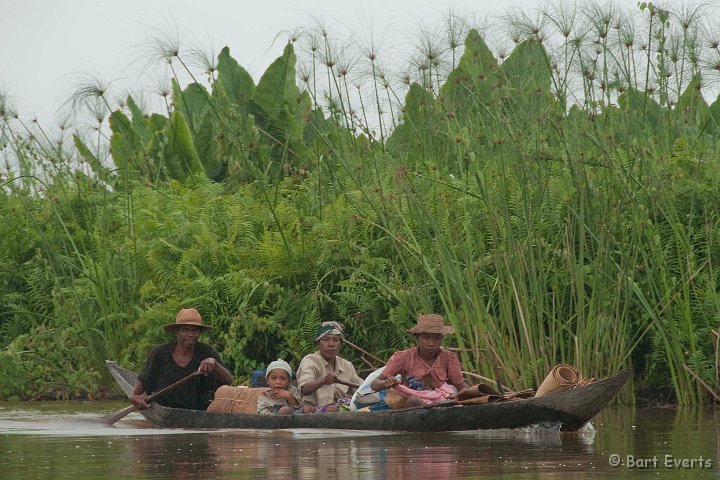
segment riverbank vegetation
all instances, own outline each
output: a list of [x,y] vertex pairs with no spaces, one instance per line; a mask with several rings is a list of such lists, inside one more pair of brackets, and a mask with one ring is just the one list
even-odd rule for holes
[[[160,326],[171,322],[180,307],[195,306],[214,328],[207,336],[239,378],[281,356],[294,364],[313,349],[312,333],[318,321],[332,319],[345,323],[349,341],[383,359],[409,343],[406,332],[419,312],[442,312],[456,330],[446,343],[459,351],[465,371],[492,379],[498,366],[507,385],[519,389],[539,384],[555,363],[573,363],[586,375],[602,377],[632,365],[638,375],[623,400],[633,401],[647,389],[666,394],[664,401],[693,404],[717,400],[719,373],[720,157],[720,100],[706,100],[720,85],[720,38],[700,6],[672,12],[644,2],[633,13],[597,4],[581,10],[568,4],[534,15],[510,14],[498,29],[472,28],[451,14],[439,34],[423,34],[403,73],[392,72],[373,42],[355,52],[323,27],[293,33],[283,53],[256,83],[226,48],[196,69],[198,55],[160,38],[156,50],[170,68],[169,87],[160,92],[167,108],[161,113],[144,111],[137,93],[116,104],[101,81],[80,85],[72,100],[78,111],[94,111],[95,129],[61,130],[59,139],[12,109],[5,97],[0,97],[0,147],[6,163],[0,179],[0,398],[75,398],[113,391],[102,360],[109,358],[138,369],[151,346],[167,339]],[[378,362],[347,345],[343,353],[361,368]]]

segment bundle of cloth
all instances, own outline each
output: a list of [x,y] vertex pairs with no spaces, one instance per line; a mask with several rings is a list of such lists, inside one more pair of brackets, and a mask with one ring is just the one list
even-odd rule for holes
[[388,392],[385,398],[385,403],[392,409],[399,409],[404,408],[408,398],[412,396],[420,398],[425,405],[442,402],[456,398],[458,392],[457,388],[447,383],[443,383],[438,387],[433,389],[417,388],[412,388],[403,384],[399,384],[391,388]]

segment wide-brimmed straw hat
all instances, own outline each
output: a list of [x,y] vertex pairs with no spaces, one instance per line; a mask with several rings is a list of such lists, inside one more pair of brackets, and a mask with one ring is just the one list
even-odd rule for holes
[[448,335],[454,332],[454,328],[451,326],[445,325],[443,316],[436,314],[425,314],[417,316],[417,324],[407,332],[415,335],[424,333]]
[[184,326],[192,326],[200,328],[204,331],[210,329],[210,326],[203,324],[201,316],[197,309],[193,308],[186,309],[181,309],[178,313],[176,317],[175,323],[170,324],[163,326],[166,333],[173,333],[176,328]]

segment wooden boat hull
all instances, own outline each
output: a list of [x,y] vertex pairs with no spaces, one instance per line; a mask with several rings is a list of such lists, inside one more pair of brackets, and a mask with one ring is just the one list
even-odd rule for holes
[[[321,415],[293,415],[285,416],[211,412],[171,408],[155,404],[151,408],[140,412],[145,418],[158,427],[201,429],[300,429],[304,428],[327,429],[428,432],[515,428],[524,427],[540,423],[557,423],[562,425],[560,429],[570,431],[579,429],[600,411],[614,397],[630,376],[630,370],[625,370],[612,377],[584,386],[540,397],[485,405],[442,406],[417,409],[375,412],[343,412]],[[106,365],[119,386],[129,398],[137,375],[111,361],[106,361]]]

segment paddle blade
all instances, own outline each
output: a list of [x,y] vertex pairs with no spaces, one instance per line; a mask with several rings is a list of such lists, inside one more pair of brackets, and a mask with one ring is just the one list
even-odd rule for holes
[[112,425],[132,412],[136,411],[136,407],[133,405],[124,408],[113,413],[106,415],[101,420],[108,425]]
[[[196,376],[202,374],[198,371],[194,371],[185,377],[147,397],[147,402],[151,402],[172,390],[186,383]],[[136,410],[135,405],[130,405],[130,406],[102,418],[102,421],[110,425],[113,424],[122,418]]]

